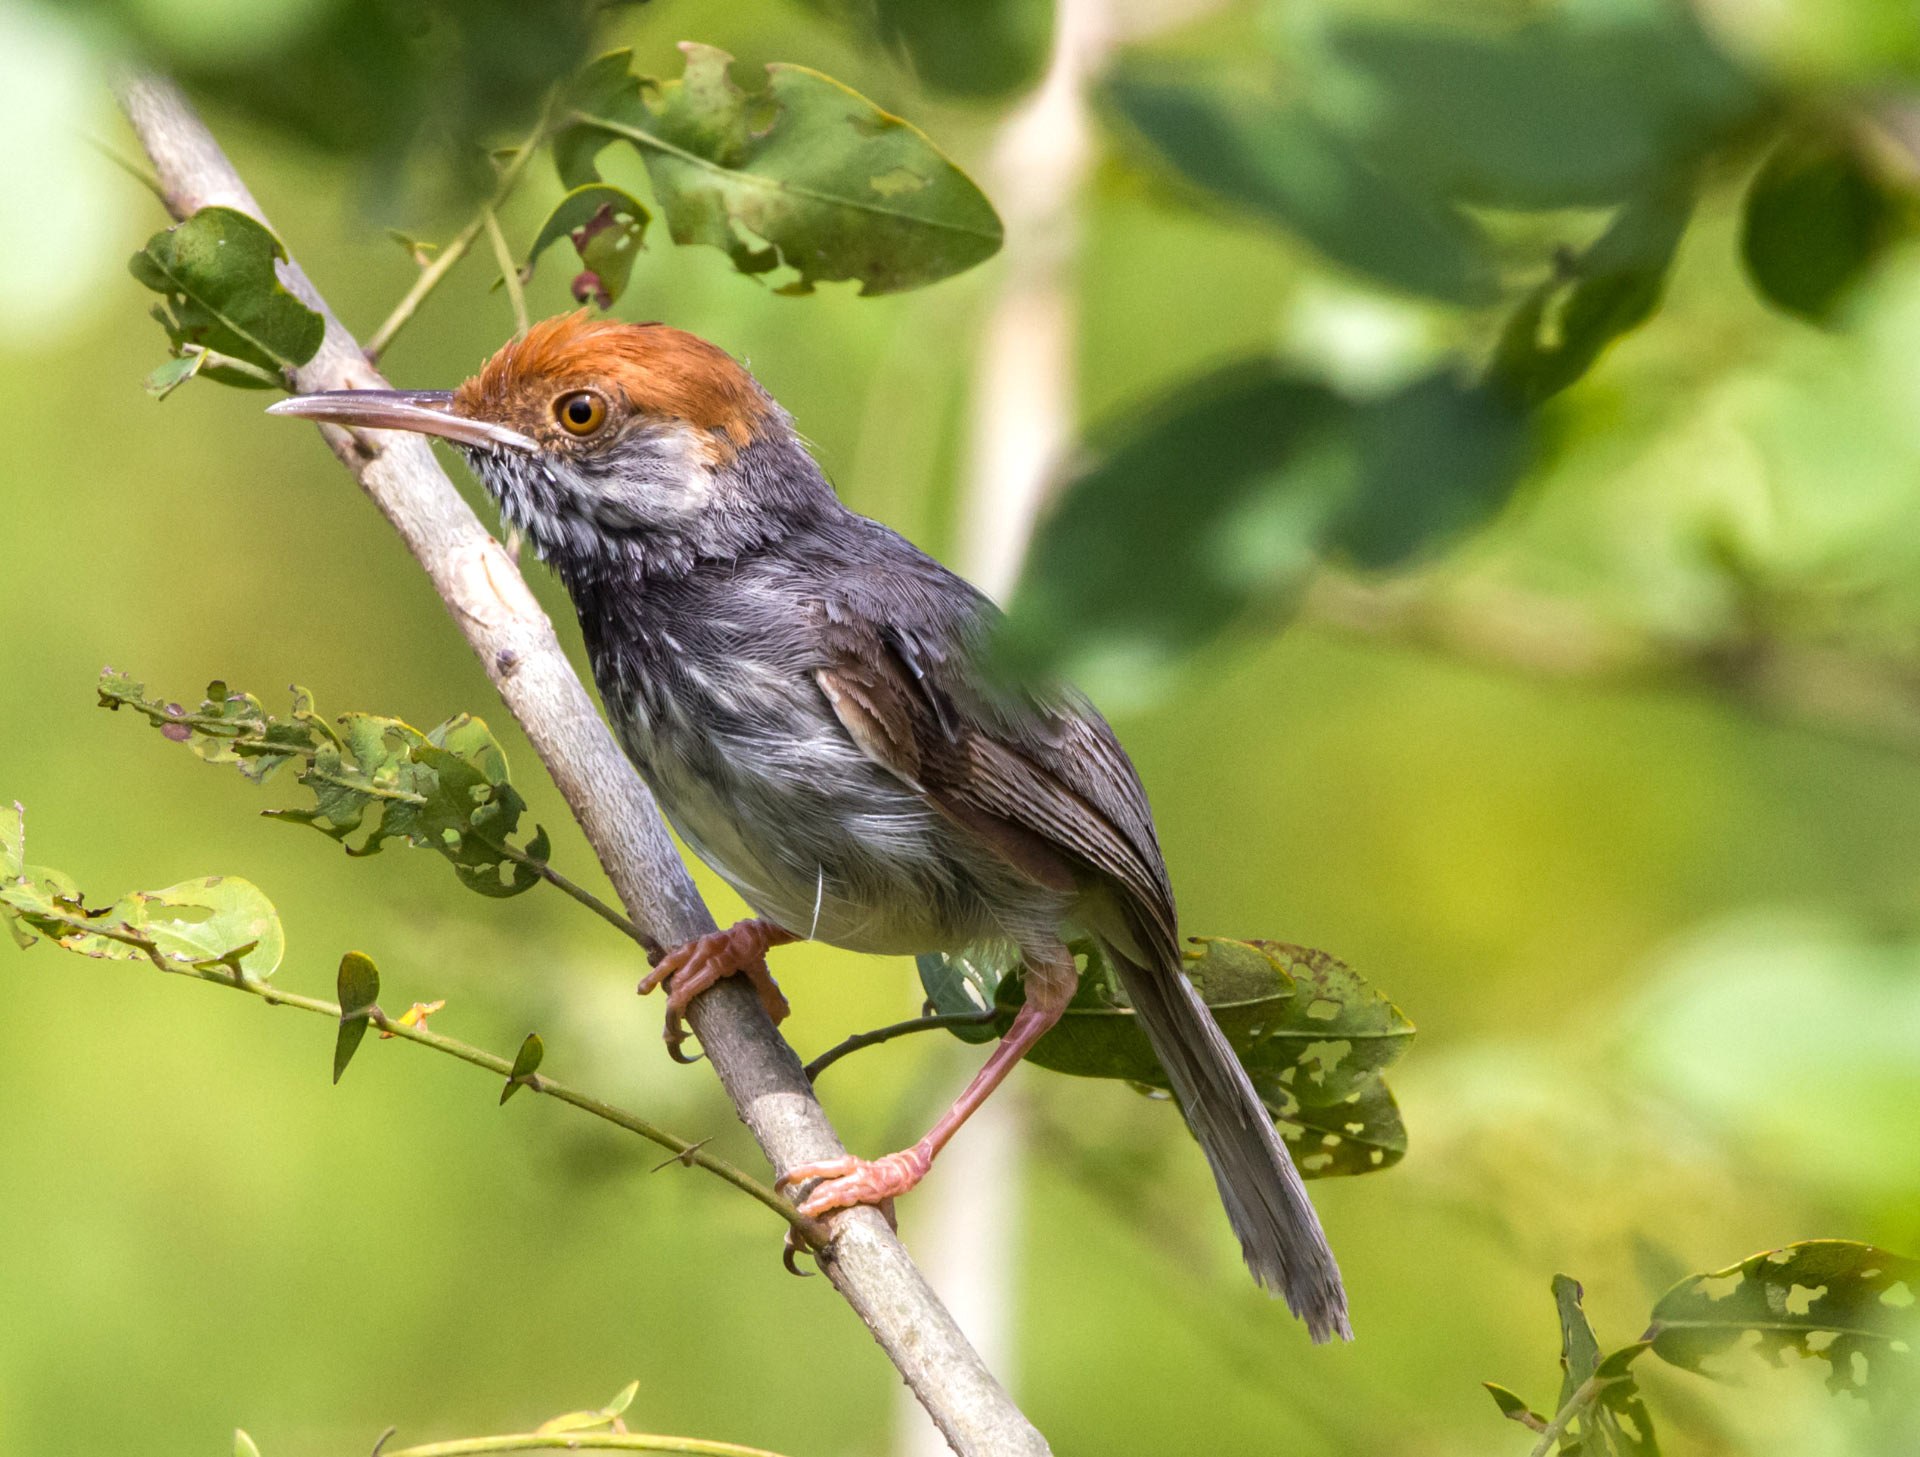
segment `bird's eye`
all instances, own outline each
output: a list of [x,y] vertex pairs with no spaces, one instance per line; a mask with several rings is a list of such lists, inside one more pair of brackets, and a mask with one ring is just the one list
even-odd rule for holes
[[556,402],[555,413],[563,428],[575,436],[587,436],[599,429],[606,418],[606,404],[601,396],[591,391],[579,391],[564,395]]

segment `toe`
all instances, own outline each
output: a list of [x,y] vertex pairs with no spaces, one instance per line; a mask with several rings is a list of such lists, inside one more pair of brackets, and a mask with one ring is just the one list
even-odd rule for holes
[[840,1158],[794,1165],[776,1178],[775,1187],[780,1189],[814,1180],[825,1179],[836,1179],[846,1176],[858,1168],[860,1161],[848,1155]]

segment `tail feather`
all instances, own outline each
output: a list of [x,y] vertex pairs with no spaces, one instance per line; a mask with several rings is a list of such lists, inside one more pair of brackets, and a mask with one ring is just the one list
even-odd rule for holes
[[1115,952],[1121,982],[1212,1170],[1224,1205],[1251,1272],[1261,1285],[1283,1295],[1294,1314],[1305,1322],[1315,1343],[1352,1335],[1340,1273],[1300,1177],[1270,1117],[1212,1015],[1184,974],[1139,966]]

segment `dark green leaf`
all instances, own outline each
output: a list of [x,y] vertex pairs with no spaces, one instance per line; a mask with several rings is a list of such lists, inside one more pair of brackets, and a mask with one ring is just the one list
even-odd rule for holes
[[1828,1388],[1875,1400],[1914,1380],[1920,1335],[1920,1262],[1851,1241],[1823,1240],[1797,1244],[1756,1255],[1724,1270],[1688,1277],[1657,1302],[1648,1334],[1655,1354],[1684,1369],[1721,1375],[1710,1363],[1748,1344],[1777,1366],[1788,1351],[1829,1364]]
[[630,76],[624,52],[589,67],[570,99],[574,124],[554,140],[555,161],[570,188],[599,180],[592,163],[600,148],[617,139],[635,146],[648,168],[656,199],[676,243],[706,243],[724,250],[742,272],[759,273],[786,263],[800,274],[787,291],[806,292],[818,281],[861,280],[863,295],[895,292],[937,281],[990,257],[1001,244],[1001,222],[977,187],[921,132],[843,85],[803,66],[770,65],[764,91],[747,92],[729,75],[730,56],[711,47],[687,43],[684,77],[665,82]]
[[[1404,1126],[1380,1073],[1399,1055],[1414,1030],[1399,1011],[1342,963],[1321,952],[1274,942],[1253,942],[1194,937],[1185,967],[1273,1116],[1305,1177],[1329,1177],[1378,1171],[1400,1160],[1406,1147]],[[1171,1086],[1098,946],[1078,941],[1073,948],[1084,967],[1076,996],[1060,1020],[1027,1055],[1038,1066],[1078,1076],[1112,1078],[1166,1091]],[[1001,1016],[983,1032],[1004,1035],[1024,998],[1021,978],[1010,974],[997,984],[995,1003]],[[969,1011],[973,1004],[970,990],[935,1010]],[[947,975],[974,987],[969,965],[950,965]],[[936,986],[949,985],[922,969],[931,999]]]
[[266,812],[270,817],[314,826],[356,855],[376,854],[390,838],[437,852],[450,862],[463,885],[492,897],[516,896],[538,883],[548,844],[541,831],[522,849],[513,846],[526,805],[510,782],[506,757],[484,722],[463,713],[425,734],[397,719],[350,712],[331,725],[314,711],[311,696],[296,687],[291,716],[284,721],[267,714],[257,699],[216,682],[197,709],[146,698],[143,685],[108,671],[98,685],[102,706],[134,710],[208,762],[232,764],[257,783],[285,764],[295,764],[298,781],[314,795],[312,808]]
[[1265,360],[1207,375],[1137,421],[1106,454],[1067,479],[1035,535],[1000,640],[1013,668],[1026,673],[1073,678],[1098,695],[1120,700],[1164,685],[1181,656],[1257,606],[1269,614],[1286,608],[1328,547],[1365,566],[1394,565],[1484,519],[1507,499],[1528,457],[1527,422],[1513,406],[1442,371],[1377,400],[1355,402]]
[[1044,71],[1053,34],[1053,0],[890,0],[806,0],[813,9],[827,13],[889,52],[929,87],[966,97],[995,97],[1019,90],[1036,82]]
[[1743,259],[1756,288],[1776,306],[1815,321],[1828,320],[1854,284],[1866,274],[1913,218],[1913,199],[1901,195],[1875,159],[1866,139],[1812,126],[1789,135],[1771,155],[1751,185],[1745,200],[1741,239]]
[[[1006,969],[978,950],[955,954],[925,953],[915,959],[929,1009],[936,1014],[979,1013],[995,1005],[996,993]],[[982,1043],[998,1040],[1004,1029],[993,1023],[957,1026],[948,1030],[965,1042]]]
[[1102,86],[1103,99],[1159,159],[1220,203],[1294,232],[1336,263],[1398,288],[1455,302],[1485,303],[1497,295],[1491,255],[1480,228],[1465,215],[1373,167],[1339,135],[1307,111],[1214,74],[1187,75],[1123,64]]
[[544,1053],[543,1044],[537,1034],[529,1033],[517,1051],[507,1082],[502,1091],[499,1102],[503,1104],[532,1079],[542,1061]]
[[1522,1398],[1508,1389],[1491,1382],[1482,1382],[1483,1386],[1495,1401],[1503,1415],[1537,1433],[1545,1431],[1547,1424],[1545,1419],[1530,1409]]
[[[198,347],[275,372],[302,365],[317,352],[325,330],[321,316],[301,303],[281,284],[274,265],[287,257],[277,238],[253,219],[229,208],[209,207],[155,236],[129,261],[133,277],[168,300],[157,312],[177,353]],[[203,371],[226,382],[258,388],[265,382],[244,372],[210,365]],[[183,377],[161,382],[168,388],[176,387]]]
[[1621,208],[1604,234],[1582,254],[1557,260],[1554,274],[1523,302],[1506,324],[1488,373],[1491,389],[1521,406],[1536,406],[1582,378],[1609,344],[1646,321],[1659,306],[1673,259],[1692,212],[1693,194],[1685,190],[1638,199]]
[[1688,5],[1654,0],[1648,3],[1554,7],[1543,17],[1508,27],[1408,23],[1376,18],[1349,18],[1330,29],[1325,53],[1305,65],[1318,110],[1378,165],[1450,199],[1504,207],[1543,208],[1602,205],[1660,188],[1752,120],[1764,106],[1759,87],[1714,47]]
[[333,1082],[337,1084],[363,1039],[379,995],[378,969],[370,958],[359,952],[349,952],[342,958],[337,975],[337,998],[341,1011],[333,1062]]
[[561,199],[543,225],[528,252],[527,273],[530,277],[542,253],[561,237],[568,237],[583,267],[570,287],[577,302],[596,302],[602,309],[610,307],[626,289],[635,257],[641,249],[650,214],[643,204],[621,189],[604,184],[591,184],[571,190]]

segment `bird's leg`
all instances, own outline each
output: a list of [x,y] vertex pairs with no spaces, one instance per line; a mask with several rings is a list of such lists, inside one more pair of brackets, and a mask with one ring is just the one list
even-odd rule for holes
[[1070,951],[1058,943],[1040,948],[1022,948],[1026,964],[1025,1002],[988,1061],[926,1136],[909,1148],[871,1161],[850,1157],[797,1165],[780,1174],[775,1187],[784,1188],[811,1180],[823,1180],[798,1206],[801,1212],[817,1218],[834,1209],[883,1202],[911,1190],[925,1176],[934,1158],[970,1115],[979,1108],[1041,1036],[1056,1023],[1077,990],[1077,972]]
[[765,959],[768,949],[801,939],[768,920],[748,918],[727,929],[712,932],[665,952],[637,987],[643,996],[665,983],[669,987],[664,1033],[670,1049],[676,1052],[686,1035],[680,1018],[692,1000],[723,977],[744,973],[753,985],[768,1016],[777,1025],[789,1014],[789,1005],[771,975]]

